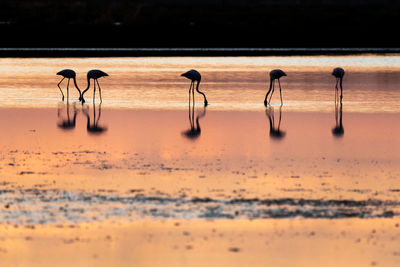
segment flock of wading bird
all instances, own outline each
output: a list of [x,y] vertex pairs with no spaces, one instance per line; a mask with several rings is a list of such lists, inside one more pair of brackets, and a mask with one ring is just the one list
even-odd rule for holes
[[[195,70],[191,70],[180,75],[187,78],[192,81],[189,88],[189,116],[190,128],[182,133],[186,137],[193,140],[199,137],[201,133],[199,119],[205,116],[205,107],[209,104],[205,94],[198,89],[201,81],[201,76],[199,72]],[[90,123],[90,117],[87,110],[84,110],[87,120],[87,132],[95,134],[100,134],[108,129],[99,125],[101,113],[101,106],[100,104],[98,114],[96,120],[96,110],[94,105],[95,101],[96,83],[98,87],[100,95],[100,103],[102,102],[101,93],[101,88],[99,84],[98,79],[102,77],[108,76],[108,74],[100,70],[90,70],[87,74],[87,86],[85,90],[81,91],[76,82],[76,74],[73,70],[65,69],[56,74],[63,76],[62,80],[57,84],[62,94],[62,100],[64,100],[64,94],[60,86],[64,79],[68,78],[67,91],[67,101],[69,94],[69,85],[70,79],[73,79],[74,84],[79,93],[79,102],[85,103],[84,94],[89,90],[90,84],[90,80],[93,80],[94,87],[93,98],[93,123]],[[287,76],[285,72],[279,69],[270,71],[270,84],[269,89],[265,97],[264,104],[267,107],[272,105],[270,104],[275,88],[275,80],[277,80],[279,85],[281,105],[279,111],[279,121],[275,126],[275,118],[272,107],[266,110],[266,114],[269,120],[270,128],[270,137],[274,139],[280,139],[285,136],[285,132],[280,129],[282,113],[281,109],[283,104],[282,93],[280,82],[281,77]],[[332,75],[336,78],[335,93],[335,113],[336,125],[332,130],[332,134],[337,137],[343,136],[344,130],[342,120],[342,106],[343,90],[342,83],[345,72],[342,68],[338,67],[333,70]],[[194,119],[194,91],[195,87],[197,92],[204,97],[204,111]],[[57,125],[63,129],[69,130],[75,128],[76,118],[77,112],[74,105],[74,115],[72,121],[69,115],[69,105],[67,105],[67,110],[68,118]],[[190,104],[191,94],[193,99],[193,104],[191,109]],[[340,86],[340,97],[338,85]],[[60,109],[58,112],[60,117]]]
[[[90,80],[93,80],[94,89],[93,96],[93,101],[95,100],[96,86],[96,82],[99,89],[100,99],[100,103],[102,103],[101,90],[98,80],[99,78],[109,76],[108,74],[100,70],[90,70],[87,74],[87,86],[85,90],[81,91],[77,84],[76,79],[76,74],[74,70],[69,69],[65,69],[57,73],[57,75],[63,76],[62,80],[57,85],[62,95],[62,100],[64,100],[64,94],[60,86],[64,79],[68,78],[67,89],[67,100],[69,96],[69,87],[70,79],[73,79],[74,84],[79,93],[79,100],[83,103],[85,102],[84,95],[89,89],[90,85]],[[270,104],[275,88],[275,80],[277,80],[279,85],[280,94],[281,106],[283,105],[282,92],[280,81],[281,77],[287,76],[285,72],[279,69],[274,70],[270,71],[270,84],[269,89],[265,97],[264,104],[266,107]],[[204,97],[204,106],[208,106],[208,102],[205,94],[199,90],[199,86],[201,81],[201,74],[197,71],[192,69],[185,73],[180,75],[187,78],[192,81],[191,82],[189,90],[189,103],[191,94],[192,94],[193,102],[194,104],[194,94],[195,82],[196,84],[196,91]],[[341,93],[340,96],[340,102],[342,101],[343,95],[342,81],[345,73],[342,68],[338,67],[333,70],[332,75],[336,77],[335,96],[335,103],[339,100],[338,89],[338,84],[340,84]]]

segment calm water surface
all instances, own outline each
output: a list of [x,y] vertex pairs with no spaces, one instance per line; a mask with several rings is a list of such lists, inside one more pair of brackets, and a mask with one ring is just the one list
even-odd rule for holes
[[[86,71],[97,68],[107,72],[111,76],[100,80],[103,91],[104,103],[107,107],[147,109],[181,109],[186,107],[189,82],[179,74],[195,67],[202,75],[201,87],[208,96],[210,103],[210,109],[227,110],[260,110],[269,84],[269,70],[281,67],[289,76],[282,78],[283,94],[286,110],[299,111],[329,111],[333,109],[331,105],[335,80],[330,74],[334,67],[341,66],[347,71],[344,81],[344,102],[346,111],[363,112],[398,112],[400,108],[400,94],[398,88],[400,77],[400,56],[396,55],[381,56],[371,55],[359,56],[265,57],[220,57],[176,58],[172,57],[156,58],[84,58],[0,59],[0,107],[54,107],[61,94],[56,86],[61,77],[54,75],[62,69],[71,68],[77,72],[78,84],[81,88],[86,88]],[[75,99],[79,96],[72,85],[71,98]],[[277,93],[272,102],[278,104],[279,98]],[[85,96],[90,99],[92,90]]]
[[[137,218],[293,218],[399,217],[400,211],[400,155],[399,79],[400,69],[400,56],[367,56],[315,57],[150,58],[64,59],[0,59],[0,119],[3,129],[0,133],[0,199],[4,206],[0,211],[0,222],[11,224],[59,223],[104,220],[133,220]],[[103,105],[76,103],[77,93],[72,89],[71,102],[59,102],[60,94],[56,85],[60,79],[54,73],[64,68],[73,68],[77,71],[79,86],[84,87],[86,70],[99,67],[111,76],[100,80],[103,91]],[[201,98],[197,97],[198,106],[192,110],[187,107],[187,90],[190,83],[179,75],[190,68],[197,68],[203,75],[202,85],[211,105],[204,110]],[[268,83],[267,69],[283,68],[289,76],[282,78],[284,106],[279,109],[279,93],[275,95],[273,108],[265,110],[263,102]],[[334,105],[334,79],[329,73],[337,65],[344,67],[347,73],[344,80],[344,99],[342,109]],[[91,90],[86,98],[91,99]]]

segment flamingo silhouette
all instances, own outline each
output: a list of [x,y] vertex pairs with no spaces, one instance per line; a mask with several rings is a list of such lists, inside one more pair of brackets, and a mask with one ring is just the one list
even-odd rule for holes
[[282,106],[280,106],[279,109],[279,121],[277,127],[275,125],[275,120],[274,109],[271,107],[266,109],[266,114],[269,120],[270,128],[270,133],[269,131],[270,138],[277,140],[279,140],[285,137],[286,133],[286,132],[280,130],[280,127],[282,115]]
[[100,103],[102,103],[101,90],[101,88],[98,81],[98,78],[109,76],[108,74],[100,70],[94,69],[95,70],[90,70],[87,74],[87,88],[82,92],[81,99],[82,103],[85,103],[84,95],[87,90],[89,90],[90,84],[90,79],[93,79],[94,81],[94,89],[93,98],[93,102],[95,101],[96,83],[96,81],[99,88],[100,98]]
[[[61,118],[61,122],[57,124],[58,127],[64,130],[69,130],[74,129],[76,125],[76,121],[77,113],[78,113],[74,102],[73,108],[74,112],[73,118],[71,121],[70,114],[70,104],[67,98],[67,106],[66,111],[67,115],[67,119],[65,119]],[[59,105],[57,114],[60,119],[62,111],[64,108],[64,104],[63,106]]]
[[69,85],[70,79],[73,79],[74,83],[75,86],[79,93],[79,100],[81,100],[81,96],[82,96],[81,92],[76,82],[76,72],[70,69],[64,69],[57,73],[57,75],[63,76],[62,80],[57,85],[60,90],[60,91],[62,94],[62,101],[64,101],[64,95],[60,85],[66,77],[68,79],[67,88],[67,100],[69,96]]
[[190,98],[190,94],[192,91],[193,99],[193,106],[194,104],[194,82],[198,81],[197,82],[196,91],[204,96],[204,106],[207,106],[208,104],[208,100],[207,102],[206,96],[203,92],[199,91],[199,85],[201,80],[201,76],[199,72],[193,69],[185,73],[181,74],[181,76],[185,77],[191,80],[191,82],[189,90],[189,100]]
[[338,67],[333,70],[332,75],[336,77],[335,95],[335,104],[338,98],[339,98],[338,93],[338,83],[340,80],[340,90],[341,88],[340,102],[342,101],[343,95],[343,91],[342,82],[345,72],[342,68]]
[[91,124],[90,119],[89,111],[89,107],[87,107],[87,109],[82,108],[83,113],[86,115],[87,119],[87,132],[90,134],[94,134],[94,135],[103,133],[104,132],[107,130],[107,127],[99,125],[99,121],[101,116],[101,104],[99,104],[99,110],[97,120],[96,117],[96,108],[94,102],[93,104],[93,124]]
[[[286,73],[279,69],[275,69],[275,70],[270,71],[270,86],[265,98],[264,103],[264,104],[267,108],[268,104],[270,104],[272,96],[274,92],[275,82],[275,80],[278,80],[280,92],[281,106],[283,105],[282,95],[281,91],[280,78],[284,76],[287,76]],[[271,95],[268,102],[268,96],[270,93],[271,92]],[[270,91],[272,90],[272,92]]]

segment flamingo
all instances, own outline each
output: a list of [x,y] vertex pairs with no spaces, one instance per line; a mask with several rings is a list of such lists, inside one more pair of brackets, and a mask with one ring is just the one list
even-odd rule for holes
[[60,91],[62,94],[62,101],[64,101],[64,95],[60,85],[65,78],[69,79],[68,80],[67,87],[67,100],[69,96],[69,85],[70,79],[73,79],[74,83],[75,86],[79,93],[79,100],[81,100],[81,96],[82,96],[81,92],[76,82],[76,72],[70,69],[64,69],[57,73],[57,75],[63,76],[62,80],[57,85],[60,90]]
[[335,103],[338,96],[338,83],[340,80],[340,90],[341,88],[340,102],[342,101],[343,95],[343,91],[342,82],[345,72],[342,68],[338,67],[333,70],[332,75],[336,77],[335,95]]
[[[286,73],[279,69],[275,69],[275,70],[270,71],[270,86],[265,98],[264,103],[265,106],[267,107],[271,100],[272,96],[274,92],[275,80],[278,80],[280,92],[281,106],[283,105],[282,95],[281,91],[280,78],[283,76],[287,76]],[[271,92],[271,95],[269,101],[268,100],[268,96],[270,93]],[[272,92],[270,91],[272,90]]]
[[201,76],[199,72],[193,69],[185,73],[181,74],[181,76],[185,77],[191,80],[191,82],[189,90],[189,102],[190,100],[190,92],[192,92],[193,98],[193,106],[194,104],[194,82],[198,81],[197,82],[196,91],[204,96],[204,106],[207,106],[208,104],[208,100],[207,102],[206,96],[203,92],[199,91],[199,85],[201,80]]
[[87,76],[87,83],[88,81],[87,87],[82,93],[81,99],[82,103],[85,103],[84,96],[85,92],[89,89],[90,85],[90,79],[93,79],[94,81],[94,86],[93,103],[95,99],[96,85],[96,81],[99,88],[100,98],[100,103],[102,103],[101,90],[101,88],[98,82],[98,78],[109,76],[108,74],[100,70],[95,69],[93,70],[88,71]]

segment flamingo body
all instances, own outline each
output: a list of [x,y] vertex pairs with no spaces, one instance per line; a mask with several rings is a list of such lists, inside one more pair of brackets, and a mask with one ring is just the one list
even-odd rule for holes
[[187,72],[182,74],[181,76],[185,77],[191,80],[191,81],[195,81],[200,82],[201,80],[201,74],[197,71],[193,69]]
[[336,77],[337,78],[343,79],[345,73],[344,69],[343,69],[339,67],[337,68],[335,68],[332,73],[332,75]]
[[89,78],[93,79],[97,79],[103,77],[109,76],[108,74],[100,70],[94,69],[95,70],[90,70],[87,74],[88,80]]
[[56,74],[62,76],[65,78],[75,78],[76,76],[76,75],[75,71],[74,71],[70,69],[65,69],[60,71]]
[[275,79],[279,79],[284,76],[287,76],[285,72],[279,69],[275,69],[275,70],[270,71],[270,79],[275,80]]

